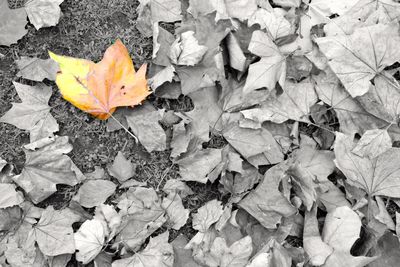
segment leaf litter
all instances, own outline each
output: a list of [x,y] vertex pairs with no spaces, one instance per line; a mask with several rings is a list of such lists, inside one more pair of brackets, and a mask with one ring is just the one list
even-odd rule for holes
[[[51,59],[21,57],[16,63],[23,83],[13,82],[20,99],[0,120],[30,133],[30,143],[24,146],[26,161],[21,172],[9,168],[7,162],[0,160],[0,228],[2,232],[0,262],[3,266],[66,266],[72,257],[84,265],[94,261],[95,266],[353,266],[398,266],[398,213],[387,208],[400,203],[399,136],[400,130],[398,126],[400,85],[397,80],[399,25],[396,19],[399,14],[399,4],[390,0],[374,1],[275,0],[271,2],[250,0],[191,1],[183,6],[179,0],[139,1],[137,27],[145,36],[153,36],[154,48],[146,79],[144,65],[136,72],[126,47],[118,40],[106,50],[103,60],[96,64],[88,60],[50,54]],[[108,119],[108,131],[125,129],[149,152],[170,150],[171,167],[166,168],[156,187],[137,179],[136,169],[141,162],[133,162],[121,150],[107,168],[100,166],[92,173],[83,174],[68,155],[74,149],[67,136],[58,136],[59,127],[48,103],[55,81],[65,100],[100,119]],[[62,1],[32,0],[20,9],[9,9],[7,1],[0,2],[0,45],[10,46],[26,34],[27,16],[36,29],[56,25],[61,15],[59,5]],[[40,208],[41,203],[58,191],[60,185],[72,187],[69,206],[58,210],[51,206]],[[217,187],[221,195],[214,199],[206,199],[198,209],[190,209],[198,183]],[[160,108],[149,95],[153,92],[161,102],[176,99],[182,94],[191,100],[193,110]],[[179,177],[164,180],[171,168],[178,168]],[[165,29],[165,23],[173,24],[173,29]],[[184,233],[190,227],[193,234]]]

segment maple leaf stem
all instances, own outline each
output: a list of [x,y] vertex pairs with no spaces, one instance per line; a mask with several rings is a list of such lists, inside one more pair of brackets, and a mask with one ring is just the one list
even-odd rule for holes
[[134,138],[136,144],[137,142],[138,144],[138,139],[133,133],[129,131],[129,129],[124,126],[119,120],[115,118],[112,114],[108,113],[113,120],[127,132],[130,136]]
[[372,198],[370,194],[368,194],[367,214],[366,215],[368,224],[371,221],[372,217]]
[[170,171],[172,167],[172,165],[166,169],[163,173],[161,178],[156,188],[156,191],[160,191],[159,190],[161,184],[164,180],[167,175]]

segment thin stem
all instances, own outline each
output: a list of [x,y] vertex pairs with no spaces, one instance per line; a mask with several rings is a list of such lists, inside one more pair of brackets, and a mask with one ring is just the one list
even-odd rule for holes
[[136,144],[137,142],[138,144],[138,138],[131,132],[130,132],[128,128],[127,128],[117,119],[110,113],[107,113],[110,115],[110,119],[111,118],[122,128],[132,137],[134,138]]
[[170,171],[172,167],[172,165],[166,169],[163,173],[161,178],[156,188],[156,191],[160,191],[159,190],[161,184],[164,180],[167,175]]
[[368,224],[371,220],[373,215],[372,206],[372,197],[369,193],[368,195],[368,201],[367,212],[366,216],[367,218],[367,222]]

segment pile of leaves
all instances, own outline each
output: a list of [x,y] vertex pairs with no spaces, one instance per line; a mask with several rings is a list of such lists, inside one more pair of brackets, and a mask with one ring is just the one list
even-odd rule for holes
[[[400,213],[395,212],[400,202],[400,148],[396,147],[400,138],[399,118],[400,86],[397,80],[400,54],[399,4],[391,0],[313,0],[188,0],[143,0],[138,8],[139,15],[137,26],[144,36],[153,36],[153,57],[148,73],[148,83],[157,99],[172,101],[186,96],[194,107],[188,112],[160,109],[148,100],[133,108],[122,100],[115,104],[105,92],[105,101],[91,84],[86,67],[95,63],[50,54],[52,59],[22,58],[16,62],[21,71],[17,75],[34,82],[29,84],[13,83],[22,102],[16,103],[0,120],[30,132],[30,143],[25,145],[26,163],[20,174],[14,171],[11,164],[0,159],[0,263],[5,266],[66,266],[72,257],[84,264],[94,262],[95,266],[189,266],[259,267],[263,266],[399,266]],[[179,169],[180,178],[161,181],[156,188],[134,179],[135,165],[120,151],[110,166],[98,166],[92,173],[82,173],[67,155],[73,149],[67,136],[57,136],[58,124],[51,114],[48,103],[52,90],[41,81],[55,81],[58,70],[57,84],[66,99],[83,110],[107,121],[107,130],[129,129],[148,152],[170,150],[170,159]],[[120,90],[131,96],[125,83],[135,75],[143,86],[143,72],[130,69],[133,62],[119,64],[119,56],[110,57],[107,51],[102,62],[111,62],[104,76],[100,75],[96,85]],[[218,199],[211,199],[197,210],[189,210],[183,203],[193,192],[186,182],[217,185],[222,196]],[[74,186],[76,190],[68,207],[56,210],[51,206],[40,208],[40,203],[55,193],[59,184]],[[9,28],[20,19],[6,8],[0,10],[8,16],[0,17],[0,45],[9,45],[19,39]],[[170,238],[170,232],[180,230],[190,223],[195,235]],[[104,110],[86,104],[89,95],[108,107]],[[129,78],[115,79],[122,70],[129,69]],[[141,100],[147,96],[147,90],[141,90]],[[118,40],[110,49],[122,45]]]

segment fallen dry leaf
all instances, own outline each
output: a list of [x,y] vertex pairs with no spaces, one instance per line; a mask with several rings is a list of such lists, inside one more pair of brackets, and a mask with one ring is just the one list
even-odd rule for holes
[[249,70],[249,74],[242,92],[247,93],[259,88],[265,87],[270,90],[274,89],[277,82],[283,87],[284,87],[286,75],[286,58],[281,53],[279,49],[267,34],[261,31],[254,31],[249,46],[249,50],[254,54],[261,57],[261,60],[250,65]]
[[174,75],[175,68],[171,65],[166,67],[165,68],[158,72],[150,79],[149,78],[149,83],[152,89],[155,90],[163,84],[167,82],[172,82],[172,80],[175,74]]
[[328,35],[345,34],[349,34],[353,33],[355,29],[373,25],[378,23],[385,24],[389,24],[394,21],[399,17],[400,13],[400,4],[392,0],[379,0],[375,1],[367,0],[360,0],[354,5],[343,15],[335,18],[323,28]]
[[136,167],[137,166],[130,161],[130,160],[126,159],[122,152],[120,151],[119,151],[116,156],[112,165],[108,167],[108,172],[109,172],[111,176],[115,177],[120,183],[124,182],[130,178],[132,178],[135,173]]
[[31,142],[51,136],[55,132],[59,130],[58,124],[50,112],[51,107],[48,106],[48,102],[51,96],[52,92],[51,88],[42,83],[38,83],[35,87],[14,82],[14,85],[23,103],[14,103],[12,108],[3,116],[0,118],[0,122],[5,122],[13,125],[21,129],[27,130],[31,132],[30,138]]
[[108,252],[102,251],[94,258],[93,262],[96,267],[107,267],[112,265],[112,262],[113,254]]
[[187,152],[189,144],[192,138],[189,130],[186,129],[183,119],[180,123],[173,125],[173,134],[170,146],[172,149],[170,156],[172,158],[176,158],[182,154],[182,153]]
[[300,165],[303,168],[319,181],[320,183],[328,181],[328,176],[335,170],[334,157],[334,152],[327,150],[317,150],[316,147],[308,146],[304,145],[304,146],[294,152],[293,155]]
[[34,230],[32,227],[32,225],[24,221],[17,229],[13,234],[8,237],[8,241],[5,245],[4,251],[4,255],[7,261],[10,265],[21,266],[32,265],[35,261],[38,254],[43,256],[38,248],[35,247],[35,239]]
[[296,196],[300,199],[302,203],[305,207],[307,211],[310,211],[313,205],[316,200],[317,195],[316,188],[316,184],[314,181],[314,176],[299,164],[295,163],[296,164],[291,165],[287,171],[287,174],[291,176],[291,184]]
[[267,34],[269,35],[271,39],[275,41],[279,38],[289,35],[292,31],[290,22],[285,18],[286,12],[284,9],[278,8],[270,9],[258,8],[251,16],[248,21],[249,26],[256,24],[260,25],[260,28],[267,30]]
[[188,12],[194,16],[196,18],[203,16],[201,15],[206,15],[211,13],[216,12],[215,20],[217,21],[221,19],[226,19],[229,17],[228,16],[224,0],[190,0],[189,3]]
[[44,210],[40,220],[34,228],[35,230],[36,242],[38,243],[39,247],[44,254],[48,256],[55,256],[65,254],[71,254],[75,252],[75,247],[73,235],[73,231],[72,224],[80,220],[80,217],[70,210],[71,209],[55,210],[51,205]]
[[23,196],[21,192],[17,191],[15,185],[12,184],[0,183],[0,209],[2,209],[10,207],[21,204],[24,201]]
[[356,146],[351,136],[347,136],[341,133],[336,133],[336,139],[334,149],[336,157],[335,161],[336,165],[345,175],[351,185],[361,188],[371,196],[378,195],[393,197],[400,197],[400,192],[396,189],[400,186],[398,178],[398,174],[400,171],[398,164],[395,164],[400,157],[400,149],[394,147],[387,150],[375,158],[361,157],[352,152]]
[[17,76],[26,79],[40,82],[46,79],[53,81],[55,81],[58,68],[58,64],[54,60],[50,59],[43,60],[38,58],[26,57],[22,56],[19,60],[16,60],[16,63],[19,69]]
[[215,238],[209,252],[210,256],[211,257],[207,257],[205,262],[208,266],[239,267],[246,266],[253,249],[251,245],[252,244],[252,240],[250,236],[247,236],[235,242],[229,247],[228,247],[225,239],[220,237]]
[[22,211],[18,206],[14,206],[8,208],[0,209],[0,231],[8,231],[14,228],[20,221],[22,217]]
[[84,182],[84,183],[79,189],[77,194],[73,198],[74,201],[76,201],[84,207],[91,208],[99,205],[103,203],[114,193],[116,189],[116,185],[112,182],[107,180],[89,180]]
[[153,27],[153,62],[158,65],[167,67],[171,65],[169,56],[171,47],[171,45],[174,43],[175,39],[174,35],[169,32],[161,27],[157,25],[157,27]]
[[359,238],[361,225],[361,220],[355,212],[348,207],[339,207],[327,214],[322,234],[323,241],[334,249],[333,253],[328,257],[324,266],[328,267],[341,266],[364,266],[375,259],[375,257],[366,257],[360,256],[356,257],[351,255],[350,251],[355,241]]
[[177,192],[173,192],[175,193],[170,193],[168,196],[164,197],[162,202],[161,207],[165,209],[168,216],[168,220],[167,223],[169,223],[173,229],[178,230],[185,225],[189,216],[190,211],[183,206],[182,200],[180,196]]
[[137,21],[137,28],[144,36],[149,37],[151,36],[155,25],[158,25],[159,22],[171,22],[180,21],[182,18],[181,2],[178,0],[139,0],[140,4],[137,8],[137,12],[139,15]]
[[76,255],[76,259],[84,264],[87,264],[95,258],[100,252],[105,242],[106,235],[106,231],[102,222],[93,218],[92,220],[87,220],[83,223],[79,229],[73,236],[73,237],[77,251]]
[[312,25],[316,25],[322,23],[329,23],[330,19],[329,18],[333,15],[342,15],[352,8],[359,0],[341,0],[332,2],[328,0],[313,0],[309,5],[309,9],[307,14],[309,15],[312,21]]
[[14,9],[10,9],[8,5],[8,0],[1,0],[0,3],[0,45],[10,46],[12,44],[16,43],[20,39],[28,32],[25,28],[25,26],[27,23],[27,16],[25,10],[22,8]]
[[284,7],[299,7],[301,2],[301,0],[273,0],[272,2],[275,4],[280,5]]
[[227,41],[227,45],[229,56],[229,62],[232,68],[236,69],[240,71],[244,71],[246,62],[246,58],[235,36],[231,33],[228,33],[226,41]]
[[103,120],[109,118],[117,107],[126,106],[134,106],[139,104],[151,93],[148,88],[145,76],[146,70],[146,65],[142,65],[138,72],[135,72],[132,61],[126,48],[119,39],[114,44],[107,49],[102,60],[96,64],[91,61],[58,55],[49,52],[50,57],[59,64],[60,71],[57,75],[56,82],[64,98],[75,106]]
[[283,194],[279,190],[280,181],[285,178],[285,173],[288,167],[286,162],[282,162],[281,164],[276,165],[268,170],[265,174],[261,183],[242,200],[238,204],[260,222],[265,227],[271,229],[276,228],[278,223],[280,223],[283,217],[288,217],[296,213],[297,210]]
[[186,236],[182,235],[180,235],[172,241],[171,244],[173,246],[174,256],[174,262],[173,266],[176,267],[188,267],[186,266],[195,267],[200,267],[200,265],[195,262],[192,255],[191,251],[186,249],[185,248],[188,242]]
[[351,206],[345,195],[340,189],[336,187],[333,183],[329,182],[324,184],[324,192],[319,192],[318,196],[318,200],[322,202],[325,207],[327,212],[331,212],[332,211],[338,207],[345,206],[351,207]]
[[230,17],[239,19],[240,21],[247,20],[257,9],[257,1],[255,0],[224,0],[226,7],[227,12]]
[[157,151],[162,151],[166,149],[166,136],[165,132],[161,126],[159,122],[162,118],[160,111],[156,109],[147,101],[145,104],[127,113],[125,117],[126,117],[129,126],[139,141],[145,148],[148,152]]
[[250,264],[245,267],[254,267],[273,266],[277,266],[288,267],[292,266],[292,261],[293,261],[291,256],[286,249],[275,240],[270,240],[265,246],[262,250],[262,252],[257,255]]
[[352,151],[355,155],[356,154],[361,157],[365,157],[374,158],[378,156],[386,151],[392,147],[392,142],[387,130],[374,129],[376,130],[370,130],[366,131],[358,142],[356,146]]
[[296,83],[290,81],[286,81],[282,94],[278,95],[273,91],[265,102],[262,102],[260,107],[241,111],[245,118],[255,121],[260,124],[265,121],[271,121],[277,123],[281,123],[291,119],[294,120],[307,122],[309,121],[310,109],[318,100],[314,87],[309,79],[304,79],[302,82]]
[[213,86],[214,87],[206,87],[199,90],[188,95],[192,100],[194,107],[191,111],[184,113],[191,121],[188,125],[190,135],[192,139],[197,138],[204,142],[206,142],[210,140],[209,134],[210,130],[213,132],[221,130],[221,122],[220,117],[222,113],[221,108],[218,103],[218,91],[217,87]]
[[364,95],[368,91],[371,86],[370,80],[380,75],[384,68],[400,60],[400,52],[397,48],[396,44],[400,41],[400,35],[397,24],[379,24],[371,26],[356,29],[352,35],[340,35],[317,38],[316,41],[320,49],[329,60],[329,65],[352,97]]
[[159,198],[153,188],[136,187],[132,187],[119,197],[117,206],[120,210],[119,214],[125,218],[122,224],[123,226],[122,230],[117,236],[116,240],[122,242],[129,248],[134,249],[139,247],[146,239],[149,236],[163,224],[167,220],[164,216],[165,212],[161,205]]
[[177,65],[183,65],[192,66],[200,62],[202,58],[207,51],[207,46],[199,45],[194,35],[194,31],[188,31],[180,34],[180,38],[179,36],[171,46],[170,55],[171,62]]
[[131,257],[114,261],[113,263],[113,267],[122,267],[129,266],[148,267],[152,266],[167,267],[172,267],[174,262],[174,254],[172,245],[168,243],[168,239],[169,233],[165,231],[164,233],[150,239],[149,243],[144,250],[140,252],[135,254]]
[[84,177],[66,154],[72,150],[72,145],[69,144],[67,137],[56,137],[52,142],[41,147],[34,151],[25,150],[26,158],[25,166],[24,167],[20,174],[13,177],[14,182],[18,184],[29,196],[34,203],[38,203],[45,199],[57,191],[56,185],[59,184],[75,185]]
[[283,154],[278,144],[270,132],[264,128],[258,129],[242,128],[237,125],[233,124],[229,126],[231,127],[226,127],[223,135],[230,145],[236,149],[242,156],[246,158],[248,162],[256,167],[259,165],[264,165],[280,163],[283,159]]
[[204,233],[202,232],[197,232],[197,234],[188,242],[184,248],[188,250],[192,250],[192,253],[194,260],[202,266],[207,265],[209,265],[210,261],[209,260],[207,264],[208,255],[209,257],[209,252],[213,243],[213,242],[217,236],[217,232],[216,231],[212,226],[209,230]]
[[64,0],[30,0],[25,4],[25,9],[30,21],[35,27],[38,30],[43,27],[49,27],[57,25],[61,15],[61,10],[59,6]]
[[370,267],[379,267],[381,266],[394,267],[398,265],[400,258],[400,253],[398,249],[397,249],[400,245],[399,240],[397,236],[390,232],[387,232],[378,240],[376,248],[373,249],[376,254],[381,256],[375,260],[368,265]]
[[[192,23],[191,28],[195,28],[195,33],[194,37],[198,40],[199,44],[208,47],[207,51],[204,56],[202,61],[198,64],[194,66],[177,66],[176,71],[181,81],[182,94],[188,94],[201,88],[213,86],[215,85],[215,81],[220,80],[224,75],[222,54],[220,52],[219,46],[221,41],[225,38],[229,31],[229,27],[232,25],[227,21],[220,21],[215,23],[215,14],[211,14],[204,17],[200,17]],[[178,31],[187,31],[185,26]]]
[[395,225],[391,216],[387,210],[386,205],[384,201],[381,197],[377,196],[376,195],[375,200],[369,204],[369,207],[371,211],[372,217],[370,217],[368,224],[377,232],[379,236],[383,234],[386,230],[390,230],[394,231],[395,229]]
[[328,267],[345,266],[364,266],[377,258],[360,256],[356,257],[350,254],[350,250],[357,239],[359,238],[361,225],[361,221],[357,214],[350,208],[345,206],[343,207],[339,207],[327,214],[322,234],[322,241],[318,228],[318,223],[316,219],[316,209],[314,208],[313,212],[306,214],[308,225],[305,229],[304,236],[306,251],[308,254],[313,265]]
[[398,118],[400,114],[400,108],[399,104],[400,98],[400,90],[399,92],[400,85],[394,77],[384,70],[383,72],[374,79],[374,86],[371,86],[368,92],[362,96],[356,98],[358,101],[365,110],[376,117],[386,121],[386,122],[396,124]]
[[256,11],[257,7],[257,1],[255,0],[200,0],[189,0],[190,5],[188,11],[195,17],[201,17],[201,15],[206,15],[211,13],[216,12],[215,20],[218,21],[222,19],[236,18],[243,21],[247,19]]
[[304,228],[303,237],[303,243],[305,252],[307,253],[310,259],[310,262],[312,265],[319,266],[323,265],[328,257],[332,254],[333,248],[331,247],[322,240],[319,230],[317,216],[316,218],[317,207],[313,206],[315,207],[310,211],[305,214]]
[[207,149],[197,150],[176,161],[179,166],[179,172],[183,181],[195,181],[203,183],[206,183],[208,179],[208,175],[213,172],[218,165],[222,161],[221,149],[211,149]]
[[198,210],[193,216],[193,228],[203,233],[207,231],[211,225],[217,222],[221,216],[223,212],[222,202],[215,200],[211,200],[201,207]]
[[105,223],[106,227],[107,227],[106,231],[107,241],[108,241],[112,240],[119,231],[122,222],[122,218],[120,214],[118,214],[114,207],[110,205],[102,204],[98,206],[97,206],[95,211],[95,215],[94,218]]
[[[319,99],[334,109],[337,115],[340,125],[340,131],[349,135],[353,135],[356,133],[362,134],[367,130],[387,127],[387,122],[383,121],[368,113],[357,100],[352,98],[339,82],[339,80],[329,67],[317,76],[313,76],[313,81],[316,83],[315,88],[318,95]],[[390,131],[393,126],[388,129]]]
[[153,21],[156,22],[160,21],[167,22],[172,22],[181,20],[181,2],[178,0],[151,0],[146,2],[150,2],[151,16]]
[[293,80],[299,82],[300,82],[304,79],[309,77],[313,69],[313,65],[310,61],[306,56],[289,56],[287,59],[287,79],[289,80]]
[[165,184],[162,190],[166,193],[168,194],[172,194],[176,192],[180,195],[181,198],[185,198],[186,196],[194,194],[194,193],[190,188],[189,186],[188,186],[182,181],[175,179],[169,179]]

